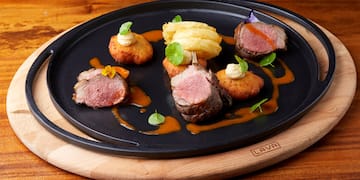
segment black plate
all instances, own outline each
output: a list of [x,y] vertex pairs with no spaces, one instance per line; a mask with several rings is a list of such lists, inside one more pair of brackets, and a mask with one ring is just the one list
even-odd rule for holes
[[[317,102],[327,89],[331,81],[335,66],[335,59],[332,47],[325,35],[311,23],[304,19],[285,10],[261,3],[244,1],[228,3],[204,1],[160,1],[131,7],[112,12],[94,19],[77,27],[64,35],[50,45],[37,59],[31,69],[27,78],[26,91],[27,97],[31,110],[43,125],[62,138],[89,148],[127,155],[158,158],[181,157],[212,153],[242,146],[257,142],[287,128],[295,122],[311,107]],[[145,135],[122,127],[112,113],[110,108],[94,109],[75,104],[72,99],[73,86],[79,73],[90,68],[89,60],[94,57],[99,57],[103,64],[109,64],[116,65],[109,54],[107,46],[111,35],[116,34],[120,25],[124,22],[129,20],[135,22],[131,29],[135,32],[141,33],[151,30],[160,30],[163,24],[169,21],[176,15],[181,15],[184,20],[202,21],[214,26],[220,34],[231,36],[236,25],[247,17],[251,9],[271,11],[296,20],[314,33],[324,45],[329,55],[329,71],[325,80],[319,80],[319,66],[313,51],[300,34],[282,22],[260,11],[255,11],[258,18],[265,22],[278,25],[284,28],[288,36],[288,51],[278,53],[278,57],[284,60],[295,75],[295,81],[290,84],[280,86],[279,110],[273,114],[257,118],[248,122],[217,129],[194,135],[188,132],[185,127],[185,122],[181,120],[182,131],[170,134],[155,136]],[[120,107],[132,124],[141,129],[148,130],[154,128],[147,124],[146,119],[155,109],[164,114],[172,115],[178,119],[182,119],[174,108],[168,84],[169,79],[162,68],[161,62],[164,57],[164,45],[163,40],[152,44],[154,48],[154,57],[151,63],[140,66],[125,66],[132,72],[128,82],[141,87],[151,98],[153,102],[144,114],[139,115],[139,108]],[[64,117],[84,132],[100,140],[102,142],[95,142],[78,137],[56,126],[41,113],[34,102],[32,95],[32,83],[38,69],[45,59],[51,56],[47,75],[48,86],[53,102]],[[225,63],[218,62],[232,59],[234,53],[233,46],[222,43],[223,51],[211,64],[213,71],[223,67]],[[261,93],[258,97],[243,103],[235,102],[235,107],[251,105],[263,98],[271,96],[272,86],[267,77],[258,70],[253,69],[265,78],[265,86]]]

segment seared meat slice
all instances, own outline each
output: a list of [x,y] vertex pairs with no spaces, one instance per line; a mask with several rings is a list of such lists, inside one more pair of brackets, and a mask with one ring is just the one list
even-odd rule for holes
[[102,69],[94,69],[94,68],[83,72],[79,74],[78,78],[78,82],[74,86],[75,91],[72,98],[76,103],[80,104],[84,104],[90,107],[96,108],[105,107],[111,106],[125,101],[129,92],[128,86],[126,82],[122,77],[117,74],[112,78],[110,78],[101,74]]
[[231,105],[232,101],[231,97],[218,85],[218,81],[213,73],[204,69],[202,66],[196,65],[190,65],[186,70],[175,76],[171,79],[172,95],[174,99],[176,107],[186,121],[193,122],[197,122],[205,120],[211,117],[217,115],[221,111],[223,107]]
[[276,25],[263,23],[264,22],[256,22],[252,23],[240,23],[236,28],[234,33],[235,45],[235,49],[237,54],[242,57],[247,58],[254,58],[263,56],[272,52],[279,49],[284,50],[286,49],[286,45],[287,37],[285,31],[280,27]]

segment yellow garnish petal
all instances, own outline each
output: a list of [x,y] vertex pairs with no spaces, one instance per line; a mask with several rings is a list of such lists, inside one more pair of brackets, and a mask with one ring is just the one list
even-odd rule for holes
[[101,74],[104,76],[108,76],[106,77],[113,78],[116,74],[116,72],[114,68],[109,65],[106,65],[102,71]]

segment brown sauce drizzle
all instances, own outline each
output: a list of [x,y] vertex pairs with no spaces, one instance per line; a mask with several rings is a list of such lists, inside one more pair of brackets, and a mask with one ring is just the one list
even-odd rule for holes
[[121,114],[119,113],[118,108],[117,106],[114,106],[111,110],[115,118],[117,119],[121,126],[122,126],[130,130],[135,130],[135,127],[122,118]]
[[279,77],[275,77],[271,71],[270,69],[264,68],[263,69],[266,74],[272,78],[273,82],[273,84],[279,85],[291,83],[295,78],[293,73],[287,65],[281,60],[279,60],[279,61],[285,72],[283,76]]
[[271,38],[269,38],[266,34],[254,27],[251,23],[248,23],[243,26],[245,26],[249,29],[248,30],[259,36],[264,39],[271,45],[273,50],[277,49],[276,48],[276,46]]
[[[270,99],[262,105],[263,112],[259,112],[257,111],[251,112],[250,107],[240,108],[233,112],[225,114],[225,118],[213,124],[204,125],[200,125],[193,123],[187,123],[186,128],[191,134],[197,134],[201,132],[246,122],[260,116],[270,114],[274,112],[278,109],[279,85],[290,83],[294,80],[294,75],[287,65],[281,60],[279,61],[285,72],[282,77],[275,77],[269,68],[262,68],[266,75],[270,77],[273,85],[273,93],[271,99]],[[138,130],[120,115],[117,105],[111,109],[114,116],[122,126],[128,129],[133,130],[146,135],[161,135],[176,132],[181,130],[181,126],[179,122],[176,118],[169,116],[165,116],[165,122],[159,125],[156,130],[144,131]],[[140,113],[146,112],[146,107],[151,104],[151,98],[140,88],[136,86],[132,86],[130,89],[130,95],[128,104],[138,107]],[[152,30],[142,34],[148,41],[153,42],[161,41],[162,37],[162,30]],[[272,45],[273,49],[275,46],[272,40],[263,33],[251,25],[247,24],[250,30],[267,40]],[[98,58],[94,57],[89,62],[90,65],[95,68],[105,68]],[[233,37],[229,36],[221,35],[224,42],[230,45],[234,45],[235,41]],[[254,62],[251,62],[259,67],[258,63]]]
[[226,44],[233,45],[235,44],[235,40],[234,37],[231,36],[221,35],[222,39]]
[[155,42],[159,41],[163,39],[162,32],[161,30],[152,30],[150,31],[149,31],[142,33],[142,35],[144,38],[150,42]]
[[102,65],[100,59],[96,57],[95,57],[91,59],[90,59],[89,63],[92,67],[97,68],[104,68],[104,67],[103,63]]
[[197,134],[204,131],[207,131],[215,129],[232,125],[242,123],[248,121],[257,117],[259,115],[256,113],[252,113],[250,112],[250,108],[240,108],[233,114],[240,117],[235,118],[231,119],[225,119],[218,121],[218,122],[207,125],[200,125],[192,123],[187,124],[186,129],[193,134]]
[[141,132],[141,133],[149,135],[156,135],[167,134],[179,131],[181,130],[181,126],[177,119],[175,118],[170,116],[166,116],[165,118],[165,122],[159,125],[158,129],[151,131],[145,131]]
[[140,109],[140,113],[141,112],[147,111],[145,110],[143,108],[149,106],[151,103],[151,98],[147,95],[146,94],[142,89],[136,86],[132,86],[131,88],[130,86],[130,94],[129,101],[128,103],[135,106],[142,108],[142,109]]

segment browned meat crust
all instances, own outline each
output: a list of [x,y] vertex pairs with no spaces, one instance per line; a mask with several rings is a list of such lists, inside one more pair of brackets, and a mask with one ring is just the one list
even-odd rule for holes
[[255,23],[240,23],[236,28],[234,34],[235,43],[235,47],[236,53],[240,56],[244,58],[256,58],[261,57],[272,52],[276,50],[286,50],[286,45],[287,37],[285,31],[281,27],[271,24],[266,24],[262,22],[257,22]]
[[212,117],[217,115],[224,107],[231,106],[232,100],[225,90],[224,90],[218,85],[218,81],[213,73],[205,70],[204,68],[198,65],[190,65],[186,70],[171,79],[172,91],[173,98],[174,98],[176,107],[186,121],[193,122],[198,122],[206,120]]

